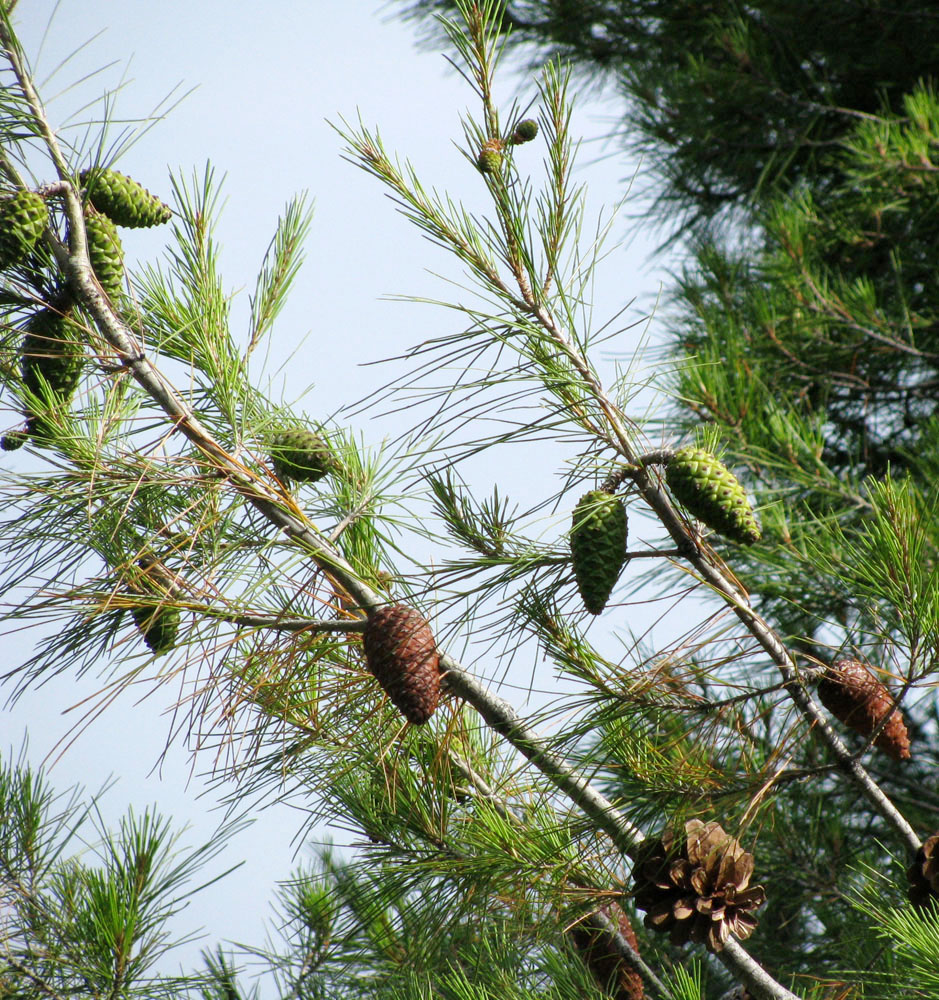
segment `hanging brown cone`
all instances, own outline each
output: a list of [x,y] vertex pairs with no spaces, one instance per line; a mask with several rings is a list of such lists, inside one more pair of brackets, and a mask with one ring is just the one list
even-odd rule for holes
[[369,669],[393,703],[412,724],[419,725],[427,722],[436,708],[440,697],[439,655],[434,636],[428,623],[418,611],[406,605],[397,604],[379,607],[369,613],[363,637],[366,660]]
[[[643,1000],[645,995],[642,977],[614,946],[610,936],[597,928],[580,923],[571,928],[569,934],[580,956],[590,970],[601,989],[617,1000]],[[638,940],[627,916],[616,903],[601,908],[601,913],[616,924],[620,933],[634,951],[639,952]]]
[[918,908],[926,908],[931,901],[939,902],[939,832],[930,837],[920,846],[907,872],[909,884],[908,897],[911,903]]
[[693,818],[684,825],[683,836],[667,830],[661,839],[643,842],[633,869],[635,902],[639,909],[646,911],[645,926],[660,933],[669,933],[673,944],[682,945],[690,941],[704,943],[711,952],[721,952],[730,935],[746,940],[758,924],[752,912],[766,900],[763,886],[749,887],[754,865],[754,858],[715,822],[705,823]]
[[[889,691],[861,661],[854,659],[841,659],[828,667],[818,685],[819,700],[841,722],[864,737],[870,737],[894,704]],[[874,741],[874,745],[896,761],[911,759],[909,736],[900,710],[894,710],[889,719]]]

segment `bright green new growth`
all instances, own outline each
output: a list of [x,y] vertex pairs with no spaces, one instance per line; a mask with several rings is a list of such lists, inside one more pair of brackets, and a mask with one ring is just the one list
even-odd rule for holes
[[47,225],[47,210],[43,198],[35,192],[24,190],[0,202],[0,268],[23,262],[37,242]]
[[166,653],[175,646],[180,618],[179,608],[154,604],[140,606],[133,609],[132,613],[135,623],[142,633],[145,643],[155,655]]
[[29,321],[21,347],[21,370],[24,386],[30,394],[45,399],[53,405],[68,405],[78,385],[84,360],[84,351],[77,326],[67,313],[61,314],[48,308],[36,313]]
[[120,298],[123,288],[124,265],[123,260],[123,249],[114,223],[105,215],[98,213],[89,213],[85,218],[89,257],[94,273],[106,294],[112,299]]
[[157,197],[131,178],[114,170],[98,168],[81,172],[80,178],[82,185],[86,188],[89,200],[97,211],[104,214],[117,225],[129,228],[151,227],[163,224],[171,218],[172,210]]
[[324,477],[335,465],[335,460],[330,451],[328,446],[317,434],[304,428],[285,428],[277,431],[272,435],[270,445],[270,456],[276,475],[283,480],[291,479],[300,482],[315,482]]
[[687,447],[678,451],[668,462],[666,468],[666,481],[673,494],[693,516],[712,529],[741,544],[754,543],[760,539],[761,533],[743,487],[734,475],[712,454],[700,448]]
[[627,533],[627,517],[625,509],[619,499],[601,490],[587,492],[580,500],[574,511],[570,540],[574,573],[578,588],[587,610],[596,616],[602,612],[624,564]]

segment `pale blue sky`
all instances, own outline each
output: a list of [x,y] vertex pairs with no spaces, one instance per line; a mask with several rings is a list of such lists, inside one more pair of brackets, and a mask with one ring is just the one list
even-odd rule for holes
[[[387,373],[359,364],[393,354],[453,323],[452,317],[424,306],[383,301],[390,294],[440,295],[441,287],[427,271],[459,273],[396,212],[376,182],[340,158],[340,141],[324,119],[362,118],[379,126],[388,147],[410,157],[426,183],[481,206],[482,182],[451,143],[462,136],[458,118],[473,96],[437,54],[416,51],[413,28],[385,18],[378,2],[232,2],[228,0],[167,0],[157,5],[141,0],[61,0],[49,25],[52,3],[22,0],[16,13],[27,53],[33,58],[43,31],[49,30],[35,68],[53,121],[59,124],[86,101],[126,78],[116,103],[117,117],[138,117],[151,111],[175,87],[191,93],[117,164],[159,194],[168,194],[167,169],[199,170],[208,158],[226,174],[227,208],[218,234],[224,249],[222,265],[229,288],[242,289],[234,315],[243,319],[254,277],[280,211],[293,194],[306,188],[317,203],[306,266],[272,341],[272,357],[287,356],[307,337],[286,370],[285,397],[297,396],[311,380],[317,385],[303,405],[329,413],[381,383]],[[198,774],[213,766],[207,757],[190,758],[184,746],[174,745],[160,771],[153,772],[170,725],[157,695],[138,705],[127,695],[68,748],[49,773],[62,789],[79,780],[94,789],[111,773],[120,780],[105,801],[105,816],[115,821],[129,804],[157,803],[162,812],[192,825],[191,842],[207,838],[219,818]],[[178,920],[180,932],[206,928],[205,946],[225,938],[261,944],[271,888],[291,870],[301,816],[275,806],[237,839],[217,867],[245,858],[243,870],[198,898]],[[73,724],[74,716],[60,713],[98,689],[94,677],[62,680],[25,697],[5,716],[4,745],[16,747],[28,726],[32,761],[41,762]],[[610,316],[636,296],[648,308],[663,274],[646,263],[655,234],[634,233],[625,215],[613,235],[631,246],[616,251],[605,266],[597,290],[598,316]],[[591,188],[589,217],[621,197],[633,168],[614,150],[590,140],[583,147],[579,177]],[[574,130],[589,140],[608,131],[613,99],[595,92],[577,107]],[[155,256],[161,244],[160,234],[134,232],[123,238],[129,255]],[[503,73],[501,92],[507,106],[519,87],[524,103],[535,91],[513,72]],[[6,644],[7,662],[22,657],[28,636],[17,636]],[[362,420],[366,437],[375,442],[394,430]],[[117,64],[73,89],[64,89],[75,79],[115,60]],[[195,962],[199,944],[176,953],[178,962]],[[90,38],[79,54],[47,79],[63,57]]]

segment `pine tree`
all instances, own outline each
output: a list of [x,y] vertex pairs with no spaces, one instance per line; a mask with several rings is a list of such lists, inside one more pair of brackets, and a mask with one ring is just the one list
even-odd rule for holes
[[[248,341],[233,337],[210,229],[218,193],[212,175],[173,180],[174,224],[166,265],[125,269],[104,289],[91,264],[80,176],[112,165],[71,163],[47,120],[6,12],[0,32],[23,128],[5,133],[4,179],[24,191],[20,136],[40,137],[53,178],[41,188],[51,213],[42,239],[4,271],[5,386],[30,428],[41,404],[43,421],[29,446],[50,460],[41,475],[5,475],[4,585],[33,588],[35,598],[7,615],[11,628],[35,613],[62,619],[59,634],[14,675],[21,686],[111,654],[135,681],[144,667],[127,649],[135,641],[153,679],[202,666],[196,716],[244,749],[234,795],[279,794],[286,779],[317,817],[358,832],[362,845],[352,859],[326,853],[282,895],[286,939],[267,953],[286,997],[715,997],[739,986],[757,998],[931,997],[939,984],[939,950],[925,844],[915,863],[917,907],[906,902],[906,869],[939,823],[932,785],[937,717],[929,682],[939,647],[939,588],[931,369],[930,203],[937,114],[920,59],[896,60],[906,79],[889,76],[906,6],[881,64],[818,57],[817,86],[844,114],[807,110],[794,80],[808,80],[784,6],[702,17],[697,6],[647,4],[617,30],[598,15],[628,5],[459,3],[441,28],[480,109],[462,122],[467,186],[488,208],[470,212],[387,151],[376,129],[338,123],[348,156],[390,192],[406,216],[465,271],[453,308],[466,328],[415,347],[379,401],[425,405],[410,437],[384,449],[368,449],[353,428],[277,406],[249,378],[249,355],[271,328],[296,272],[308,217],[299,201],[285,211],[258,282]],[[599,366],[606,325],[592,325],[588,300],[616,214],[590,238],[574,180],[568,70],[547,62],[531,99],[497,105],[493,84],[505,27],[528,31],[541,8],[556,18],[543,37],[577,56],[584,45],[629,81],[650,69],[638,128],[667,166],[662,207],[674,205],[700,245],[679,289],[675,335],[685,354],[669,365],[683,409],[648,423],[632,410],[637,379],[625,368],[606,386]],[[605,611],[585,613],[572,566],[572,512],[592,491],[620,500],[630,519],[629,541]],[[82,329],[90,347],[74,398],[35,393],[24,381],[21,351],[38,299]],[[460,646],[549,661],[564,690],[534,717],[525,718],[455,655]],[[532,441],[550,440],[560,476],[529,511],[468,486],[474,456],[521,455]],[[677,604],[674,638],[655,647],[629,636],[625,651],[599,628],[630,593],[647,600],[664,592]],[[284,427],[306,432],[328,458],[312,482],[278,475],[269,444]],[[241,995],[228,955],[212,957],[207,995]],[[760,118],[750,135],[719,128],[713,154],[702,137],[738,115],[745,95]],[[46,995],[1,952],[0,980],[27,995]],[[847,31],[836,19],[809,41],[837,48]],[[531,142],[514,141],[520,120],[539,124]],[[694,593],[705,603],[698,622],[681,602]],[[154,421],[167,441],[162,453],[149,446]],[[165,614],[158,651],[145,633]]]

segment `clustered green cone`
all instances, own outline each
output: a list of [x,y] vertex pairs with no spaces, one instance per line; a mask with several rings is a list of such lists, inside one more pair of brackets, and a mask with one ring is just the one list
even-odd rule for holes
[[91,203],[97,211],[104,214],[117,225],[129,228],[151,227],[168,222],[173,211],[157,197],[131,178],[114,170],[102,168],[95,168],[81,172],[80,181],[86,189]]
[[43,233],[48,221],[46,205],[42,197],[35,192],[23,190],[0,202],[0,267],[6,267],[24,261]]
[[477,158],[477,166],[480,171],[485,174],[495,174],[500,172],[502,166],[503,158],[500,152],[493,148],[484,148],[480,152]]
[[304,428],[285,428],[274,432],[270,440],[270,456],[276,475],[283,480],[291,479],[300,482],[316,482],[337,465],[327,445],[316,433]]
[[175,646],[180,618],[179,608],[151,604],[132,608],[132,616],[148,647],[156,656],[167,652]]
[[741,544],[754,543],[760,539],[761,533],[743,487],[734,475],[711,453],[701,448],[687,447],[675,453],[666,464],[666,481],[673,494],[693,516],[712,529]]
[[8,432],[0,438],[0,450],[7,451],[13,451],[22,447],[26,442],[28,438],[28,432],[20,429],[16,429]]
[[619,499],[604,491],[594,490],[585,494],[575,507],[570,538],[573,569],[578,588],[587,610],[596,616],[602,612],[624,564],[627,534],[627,518],[625,509]]
[[123,289],[123,248],[114,223],[105,215],[98,213],[88,213],[85,218],[89,257],[92,268],[102,288],[110,299],[119,299]]
[[511,137],[511,141],[515,144],[520,144],[532,141],[537,135],[539,128],[537,121],[533,119],[523,119],[517,123]]
[[78,328],[67,312],[61,314],[50,309],[44,309],[33,315],[27,325],[21,348],[21,369],[24,386],[31,394],[47,400],[52,405],[68,405],[79,383],[84,359],[84,352]]

